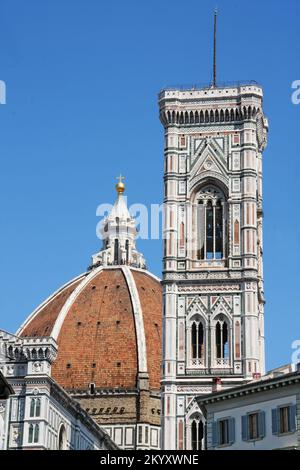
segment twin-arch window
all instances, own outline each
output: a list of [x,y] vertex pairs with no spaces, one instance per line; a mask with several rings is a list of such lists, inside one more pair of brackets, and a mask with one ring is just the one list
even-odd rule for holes
[[[40,427],[39,423],[32,423],[29,425],[28,434],[28,442],[31,443],[38,443],[39,439]],[[41,411],[41,399],[42,398],[34,397],[30,399],[30,417],[40,417]]]
[[225,228],[226,214],[225,195],[219,190],[212,186],[207,186],[201,190],[197,198],[197,215],[198,225],[197,229],[198,237],[198,241],[197,258],[201,260],[221,259],[225,257],[225,252],[226,248],[225,241]]
[[40,416],[41,408],[41,398],[31,398],[30,405],[30,417],[38,417]]
[[[204,323],[202,320],[195,317],[191,322],[191,331],[190,342],[191,360],[204,360],[206,353],[206,336],[207,334]],[[217,319],[213,332],[211,340],[214,344],[215,358],[218,359],[229,359],[229,330],[227,321],[222,317]]]
[[32,423],[29,425],[28,438],[28,442],[31,443],[38,443],[39,439],[39,424],[37,423]]

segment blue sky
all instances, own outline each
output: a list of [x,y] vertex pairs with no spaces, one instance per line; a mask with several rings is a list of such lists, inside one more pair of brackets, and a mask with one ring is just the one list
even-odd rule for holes
[[[0,302],[1,328],[13,331],[40,302],[63,283],[84,270],[101,244],[95,233],[97,221],[96,206],[103,202],[113,202],[115,178],[122,171],[126,176],[128,202],[160,203],[162,199],[163,131],[158,118],[157,94],[164,86],[210,82],[211,74],[213,1],[186,0],[116,1],[84,0],[0,0],[0,79],[5,81],[7,88],[7,104],[0,106],[0,263]],[[274,1],[217,0],[220,13],[218,40],[218,77],[220,81],[255,79],[263,85],[265,93],[264,107],[270,123],[269,144],[264,155],[264,224],[267,361],[268,368],[291,361],[291,341],[300,338],[300,315],[298,299],[300,226],[298,200],[300,106],[291,103],[291,82],[300,78],[299,63],[299,30],[300,4],[298,0]],[[149,269],[160,276],[162,251],[160,241],[144,240],[137,245],[146,257]]]

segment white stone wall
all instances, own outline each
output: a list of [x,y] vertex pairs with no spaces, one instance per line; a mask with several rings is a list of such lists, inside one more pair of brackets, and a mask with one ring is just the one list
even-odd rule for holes
[[6,449],[7,444],[7,440],[9,425],[10,400],[6,399],[2,399],[4,400],[0,400],[0,450],[2,450]]
[[103,426],[103,428],[106,432],[116,444],[116,445],[122,449],[134,450],[151,449],[160,449],[160,434],[161,430],[159,426],[155,426],[146,424],[131,425],[129,424],[127,425],[117,425]]
[[[57,450],[59,446],[60,429],[64,428],[62,450],[89,450],[111,449],[115,447],[107,435],[75,401],[50,378],[51,364],[56,355],[57,349],[56,342],[51,338],[20,338],[0,330],[0,369],[15,392],[6,400],[0,400],[0,449],[48,449]],[[35,406],[31,407],[33,401]]]

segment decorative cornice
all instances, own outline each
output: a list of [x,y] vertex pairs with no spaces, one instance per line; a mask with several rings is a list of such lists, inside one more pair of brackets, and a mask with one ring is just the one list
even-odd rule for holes
[[122,396],[134,396],[138,395],[139,391],[138,388],[131,389],[121,388],[108,389],[106,388],[96,388],[94,393],[92,394],[88,393],[86,389],[66,389],[67,393],[71,396],[77,398],[83,398],[108,397],[117,396],[115,397]]
[[226,292],[237,292],[241,290],[241,288],[239,284],[226,285],[222,284],[220,285],[189,285],[183,286],[185,285],[178,286],[178,292],[218,292],[218,293],[223,291]]

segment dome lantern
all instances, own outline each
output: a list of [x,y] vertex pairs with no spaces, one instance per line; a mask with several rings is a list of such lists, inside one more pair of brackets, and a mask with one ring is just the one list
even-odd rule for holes
[[98,266],[125,265],[146,269],[145,262],[143,255],[137,251],[135,239],[137,233],[135,219],[131,216],[127,206],[127,197],[123,195],[125,189],[124,176],[120,175],[117,183],[115,187],[117,192],[117,198],[113,207],[109,215],[103,222],[101,233],[103,242],[102,250],[93,255],[91,269]]

